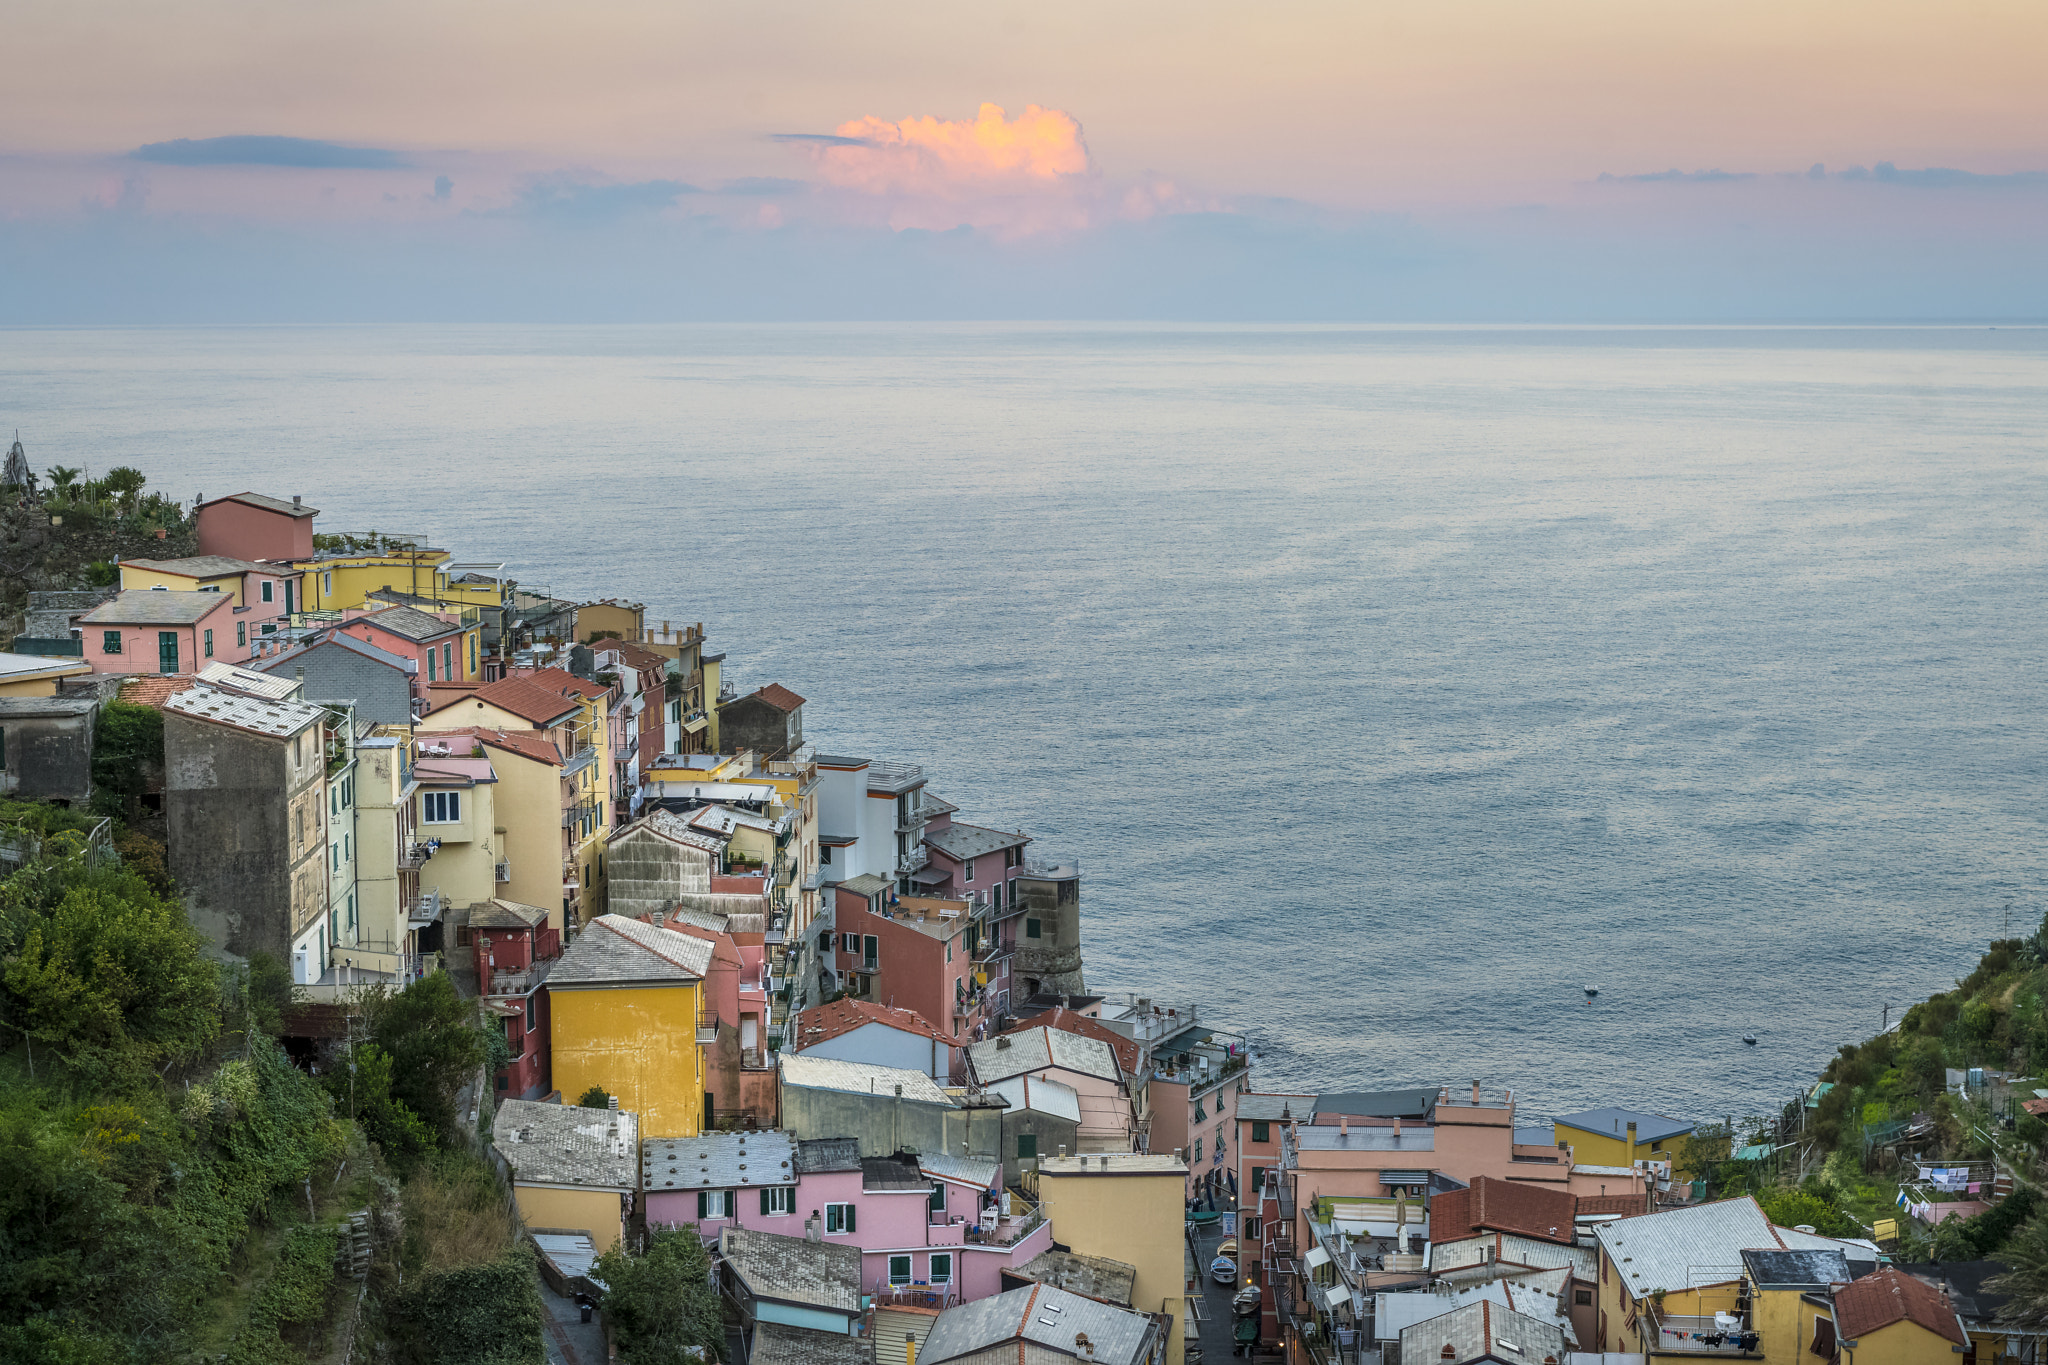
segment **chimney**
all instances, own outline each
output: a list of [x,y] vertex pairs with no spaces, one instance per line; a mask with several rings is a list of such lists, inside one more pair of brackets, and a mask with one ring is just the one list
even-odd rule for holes
[[1340,1137],[1348,1138],[1349,1131],[1348,1122],[1348,1116],[1340,1116]]
[[1635,1160],[1635,1151],[1637,1143],[1637,1123],[1631,1119],[1626,1126],[1626,1139],[1627,1147],[1625,1164],[1632,1166]]
[[1067,1154],[1067,1150],[1065,1144],[1059,1144],[1057,1148],[1057,1153],[1058,1157],[1064,1159]]
[[1471,1089],[1473,1106],[1477,1106],[1480,1102],[1481,1096],[1481,1085],[1478,1079],[1473,1080]]
[[1393,1134],[1397,1145],[1402,1135],[1403,1119],[1399,1116],[1395,1116],[1393,1120]]
[[302,507],[302,499],[301,495],[294,494],[292,499],[293,503],[293,507],[295,511]]
[[1457,1358],[1457,1353],[1454,1347],[1450,1342],[1446,1342],[1440,1353],[1440,1360],[1455,1361]]
[[608,1096],[607,1108],[615,1113],[619,1108],[619,1098],[615,1095]]
[[820,1243],[822,1239],[821,1222],[819,1211],[814,1211],[804,1223],[806,1241],[813,1243]]

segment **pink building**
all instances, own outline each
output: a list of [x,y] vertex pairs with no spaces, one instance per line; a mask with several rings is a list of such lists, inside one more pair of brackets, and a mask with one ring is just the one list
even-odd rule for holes
[[975,1079],[985,1087],[1020,1076],[1053,1081],[1072,1089],[1078,1097],[1080,1114],[1077,1137],[1079,1153],[1128,1152],[1136,1150],[1137,1124],[1130,1088],[1111,1045],[1100,1039],[1041,1025],[1008,1033],[969,1047],[969,1065]]
[[250,657],[245,628],[238,633],[234,600],[224,593],[130,589],[77,618],[87,663],[98,673],[194,673],[211,662],[244,663]]
[[991,1160],[930,1155],[861,1159],[856,1138],[795,1141],[785,1132],[711,1133],[695,1138],[651,1140],[643,1144],[643,1187],[649,1224],[694,1225],[708,1243],[728,1226],[817,1239],[861,1250],[861,1291],[882,1301],[935,1309],[1000,1293],[1002,1271],[1018,1269],[1051,1246],[1052,1229],[1032,1212],[1004,1217],[999,1164]]
[[[469,632],[454,612],[429,612],[403,605],[374,610],[350,608],[340,631],[414,663],[414,688],[446,683],[476,683],[465,638]],[[445,705],[448,699],[443,697],[436,705]]]
[[[290,502],[260,494],[246,492],[201,503],[195,517],[199,553],[251,560],[305,560],[313,558],[313,522],[318,510],[304,505],[296,495]],[[287,604],[288,611],[297,607]]]

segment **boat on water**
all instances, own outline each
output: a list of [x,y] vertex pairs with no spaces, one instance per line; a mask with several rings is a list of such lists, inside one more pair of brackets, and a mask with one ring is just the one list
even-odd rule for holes
[[1753,1034],[1749,1034],[1744,1036],[1743,1040],[1744,1044],[1751,1046],[1757,1045],[1757,1037]]
[[1598,986],[1588,986],[1584,987],[1585,995],[1589,998],[1596,997],[1600,993]]

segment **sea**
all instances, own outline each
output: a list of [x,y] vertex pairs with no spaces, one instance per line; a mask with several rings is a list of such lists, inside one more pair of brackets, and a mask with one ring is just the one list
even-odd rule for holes
[[805,696],[805,734],[823,750],[919,764],[963,820],[1030,832],[1042,852],[1081,859],[1088,987],[1198,1004],[1203,1018],[1253,1035],[1261,1087],[1307,1091],[1436,1084],[1511,1089],[1528,1120],[1610,1103],[1699,1118],[1775,1111],[1835,1053],[1968,972],[1989,940],[2040,925],[2048,796],[2048,330],[2019,327],[1551,327],[977,325],[306,327],[0,331],[0,427],[18,430],[36,467],[133,465],[180,498],[256,489],[318,506],[321,529],[411,532],[556,595],[641,600],[651,621],[702,622],[742,690],[777,681]]

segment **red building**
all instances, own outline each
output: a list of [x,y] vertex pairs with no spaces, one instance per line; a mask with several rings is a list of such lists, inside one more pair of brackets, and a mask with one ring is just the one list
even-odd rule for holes
[[974,923],[968,902],[896,895],[890,883],[871,874],[845,881],[836,888],[836,967],[853,996],[895,1008],[913,1010],[954,1038],[968,1042],[986,1035],[985,1004],[989,997],[979,976],[971,933]]
[[470,909],[467,931],[474,956],[479,992],[486,1010],[498,1018],[513,1052],[513,1061],[496,1074],[496,1091],[502,1098],[539,1099],[552,1089],[549,1049],[549,1005],[542,984],[562,949],[559,931],[548,924],[549,911],[500,898],[479,903]]
[[[246,492],[201,503],[195,516],[199,554],[224,556],[244,560],[310,560],[313,556],[313,519],[319,514],[296,496],[289,502],[259,494]],[[291,601],[292,585],[288,579],[286,612],[298,609]]]

